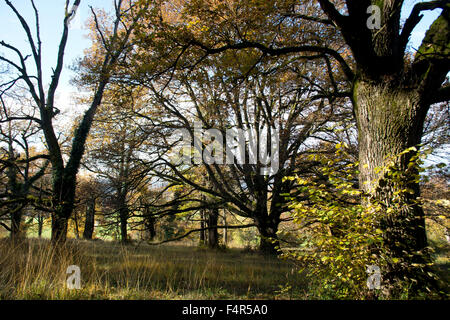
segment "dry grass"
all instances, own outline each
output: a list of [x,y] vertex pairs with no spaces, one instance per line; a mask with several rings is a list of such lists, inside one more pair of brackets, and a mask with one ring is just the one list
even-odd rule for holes
[[[19,244],[13,245],[6,239],[0,239],[0,299],[299,299],[318,298],[314,294],[314,288],[308,286],[304,276],[298,273],[290,262],[237,249],[230,249],[223,251],[213,251],[196,247],[176,246],[123,245],[113,242],[69,240],[65,246],[57,250],[46,240],[31,239]],[[435,249],[436,269],[447,286],[448,292],[450,259],[450,247],[443,236],[441,230],[430,227],[428,231],[431,244]],[[66,285],[67,276],[66,271],[69,265],[78,265],[81,270],[81,290],[69,290]]]
[[[145,245],[136,246],[102,242],[69,241],[63,248],[56,250],[46,241],[30,240],[14,246],[5,240],[0,243],[0,299],[7,299],[291,299],[306,298],[306,283],[289,262],[232,249],[222,252],[213,251],[191,247],[175,246],[152,247]],[[80,266],[82,286],[81,290],[69,290],[66,286],[67,268],[70,264]],[[284,290],[288,284],[296,289]]]

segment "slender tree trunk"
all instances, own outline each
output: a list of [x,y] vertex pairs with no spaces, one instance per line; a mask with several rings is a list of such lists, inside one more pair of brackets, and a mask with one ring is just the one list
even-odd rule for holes
[[205,231],[203,230],[205,227],[205,216],[203,210],[201,212],[201,216],[200,227],[202,230],[200,232],[200,245],[202,245],[206,244]]
[[228,242],[228,228],[227,228],[228,226],[226,216],[226,210],[223,210],[223,216],[224,228],[223,235],[224,239],[224,243],[225,247],[227,246]]
[[120,224],[121,240],[122,242],[126,242],[129,240],[128,237],[127,229],[128,221],[128,210],[126,207],[122,207],[119,211],[120,217]]
[[218,223],[219,211],[217,208],[212,208],[208,214],[208,222],[207,220],[208,228],[208,247],[211,248],[218,248],[219,244],[218,234],[217,223]]
[[42,237],[43,227],[44,218],[42,214],[42,213],[39,212],[38,215],[37,219],[38,221],[38,237],[40,238]]
[[85,224],[83,234],[83,238],[87,240],[92,240],[94,231],[95,219],[95,199],[89,199],[86,208],[86,213]]
[[79,236],[79,232],[78,215],[76,211],[75,211],[73,215],[74,225],[75,223],[74,227],[74,231],[76,239],[77,239],[81,238]]

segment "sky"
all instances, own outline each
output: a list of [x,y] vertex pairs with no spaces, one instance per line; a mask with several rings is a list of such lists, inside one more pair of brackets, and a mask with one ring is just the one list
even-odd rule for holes
[[[82,57],[84,49],[90,47],[90,42],[86,37],[87,31],[84,25],[86,20],[91,16],[90,6],[97,8],[112,9],[112,0],[82,0],[76,17],[72,22],[65,57],[65,67],[61,76],[60,84],[58,90],[57,103],[61,104],[59,108],[62,110],[70,110],[71,106],[71,94],[77,90],[72,87],[69,82],[74,75],[69,68],[76,58]],[[62,30],[62,20],[64,16],[64,12],[65,0],[34,0],[39,12],[40,18],[41,34],[43,45],[43,62],[44,76],[50,81],[52,70],[56,64],[58,45]],[[17,19],[8,6],[6,5],[4,0],[0,0],[0,39],[17,47],[29,51],[25,35]],[[421,23],[415,29],[410,42],[412,50],[417,49],[429,26],[439,14],[441,10],[435,10],[432,12],[426,12],[425,16]],[[11,0],[27,21],[34,21],[34,13],[29,0]],[[402,19],[406,19],[415,4],[421,1],[415,0],[406,0],[403,8]],[[0,48],[0,53],[4,53],[4,49]]]
[[[66,48],[64,60],[64,67],[60,80],[56,95],[56,105],[62,112],[58,119],[58,123],[63,127],[71,124],[75,115],[79,115],[84,110],[73,101],[74,93],[78,92],[76,88],[70,85],[70,79],[74,77],[74,73],[70,68],[76,59],[82,57],[84,50],[90,47],[91,42],[87,37],[88,31],[85,25],[88,18],[92,15],[90,7],[108,9],[112,8],[112,0],[82,0],[76,16],[70,26],[69,36]],[[52,69],[56,66],[59,41],[60,41],[63,29],[63,22],[65,11],[65,0],[34,0],[39,13],[43,56],[43,72],[47,86],[50,82],[52,73]],[[0,0],[0,39],[15,46],[27,54],[31,52],[30,48],[26,39],[26,35],[21,26],[17,18],[12,11],[6,4],[4,0]],[[30,0],[10,0],[27,21],[34,32],[34,12]],[[6,53],[4,48],[0,48],[0,53]]]
[[[50,78],[51,69],[56,65],[58,46],[61,36],[63,28],[63,20],[64,16],[65,0],[34,0],[39,12],[40,20],[41,36],[43,44],[43,61],[45,76]],[[91,15],[90,6],[94,8],[110,8],[112,0],[82,0],[76,16],[72,22],[66,49],[65,62],[65,69],[62,75],[61,83],[64,87],[69,86],[69,81],[72,75],[68,68],[76,58],[83,56],[83,50],[90,46],[90,41],[86,38],[87,30],[84,25],[86,21]],[[20,48],[29,49],[25,34],[16,17],[8,6],[6,5],[4,0],[0,0],[0,31],[1,29],[0,40],[13,44]],[[34,13],[29,0],[12,0],[12,2],[33,28],[34,26]]]

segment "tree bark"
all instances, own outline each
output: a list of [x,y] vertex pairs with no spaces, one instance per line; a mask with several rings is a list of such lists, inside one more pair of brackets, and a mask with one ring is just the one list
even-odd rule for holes
[[225,228],[223,230],[223,236],[225,248],[227,246],[228,242],[228,223],[226,217],[226,210],[223,210],[223,220]]
[[206,244],[206,240],[204,228],[205,228],[205,215],[203,211],[203,209],[201,212],[200,227],[202,230],[200,231],[200,235],[199,242],[200,240],[200,245],[202,245]]
[[[22,208],[20,204],[13,204],[8,207],[10,215],[11,226],[10,227],[10,238],[14,241],[20,238],[21,229],[22,213]],[[7,169],[7,179],[8,177],[7,187],[8,191],[14,196],[21,196],[21,189],[17,179],[19,173],[15,165],[10,165]],[[15,153],[13,146],[11,128],[9,133],[8,148],[8,160],[13,162],[16,158]]]
[[258,219],[256,222],[257,226],[260,236],[260,241],[259,248],[260,252],[266,255],[271,255],[275,256],[280,253],[276,248],[280,246],[277,233],[278,229],[279,222],[273,220],[265,219],[264,220]]
[[15,205],[10,209],[11,219],[10,236],[11,240],[15,241],[21,239],[24,235],[22,232],[21,228],[22,218],[22,209],[19,204],[19,206]]
[[60,212],[56,211],[52,213],[52,225],[51,242],[55,245],[61,244],[65,243],[67,238],[68,220],[66,217],[67,212],[65,213],[61,210]]
[[[360,187],[377,199],[386,208],[379,220],[380,227],[383,231],[384,242],[392,258],[410,259],[409,263],[423,263],[427,256],[423,254],[427,244],[424,215],[422,207],[418,204],[417,199],[420,195],[419,183],[414,178],[418,171],[407,167],[414,152],[398,155],[407,149],[420,145],[423,129],[423,125],[427,109],[417,92],[399,87],[393,88],[386,84],[376,84],[360,81],[355,84],[354,91],[354,107],[359,133]],[[402,270],[392,265],[385,278],[394,278],[401,279],[408,274],[408,270]],[[403,176],[394,179],[387,177],[386,171],[379,168],[386,168],[389,159],[393,162],[396,171],[401,172]],[[402,199],[394,196],[401,193]],[[401,191],[407,188],[407,193]],[[401,204],[400,208],[395,206]]]
[[42,236],[43,228],[44,218],[42,214],[42,213],[39,212],[38,215],[37,219],[38,221],[38,237],[41,238]]
[[219,214],[219,212],[218,208],[212,208],[208,214],[208,218],[207,223],[209,229],[208,230],[208,247],[214,249],[219,247],[218,231],[217,226]]
[[126,242],[129,240],[128,237],[127,229],[128,221],[128,209],[125,207],[121,207],[119,211],[120,218],[119,216],[120,221],[120,225],[121,239],[122,242]]
[[76,176],[78,169],[75,167],[73,171],[68,172],[68,169],[64,170],[55,170],[53,173],[53,209],[51,217],[52,217],[52,229],[51,240],[54,245],[63,244],[67,240],[68,222],[73,210],[75,198]]
[[79,239],[80,238],[79,233],[79,228],[78,217],[77,212],[74,212],[73,216],[73,220],[75,225],[74,227],[74,231],[76,239]]
[[269,209],[267,190],[261,190],[257,199],[256,210],[254,216],[254,220],[260,235],[260,241],[259,248],[260,252],[266,255],[278,256],[279,252],[276,248],[280,245],[277,233],[280,220],[281,211],[280,207],[283,202],[278,195],[279,189],[275,187],[273,191],[275,193],[272,198],[271,204]]
[[85,225],[83,233],[83,238],[87,240],[92,240],[93,235],[94,231],[95,217],[95,199],[89,199],[87,204],[86,211]]
[[151,241],[153,241],[156,236],[155,222],[155,218],[148,212],[147,213],[144,219],[145,219],[144,224],[145,228],[146,240]]

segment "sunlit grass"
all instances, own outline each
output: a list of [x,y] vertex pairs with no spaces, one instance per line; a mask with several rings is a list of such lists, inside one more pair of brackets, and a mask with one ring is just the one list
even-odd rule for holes
[[[314,295],[315,290],[306,281],[291,262],[238,249],[216,251],[189,246],[151,246],[144,244],[126,246],[113,242],[71,240],[63,247],[57,250],[51,246],[48,240],[31,239],[19,244],[13,245],[6,239],[0,239],[0,299],[199,299],[302,299],[321,298]],[[430,225],[428,229],[430,243],[435,250],[435,267],[445,284],[449,285],[450,246],[443,235],[443,231]],[[78,265],[81,270],[81,290],[69,290],[66,286],[67,275],[66,270],[69,265]]]
[[[0,245],[0,298],[5,299],[296,299],[303,298],[307,288],[303,278],[290,263],[273,258],[247,253],[234,249],[219,252],[191,247],[175,246],[154,247],[146,245],[132,246],[124,246],[114,243],[71,241],[63,248],[56,250],[46,241],[29,240],[14,247],[5,240]],[[69,290],[66,286],[66,270],[69,265],[78,265],[81,270],[82,289],[78,290]],[[296,288],[280,294],[280,289],[289,284]]]

